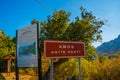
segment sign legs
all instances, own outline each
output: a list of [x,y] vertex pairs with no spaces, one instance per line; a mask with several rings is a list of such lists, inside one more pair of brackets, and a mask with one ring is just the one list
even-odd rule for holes
[[50,80],[53,80],[53,65],[54,67],[53,62],[53,58],[51,58],[51,62],[50,69]]
[[78,73],[79,80],[82,80],[82,75],[81,62],[81,58],[78,58],[78,69],[79,75]]

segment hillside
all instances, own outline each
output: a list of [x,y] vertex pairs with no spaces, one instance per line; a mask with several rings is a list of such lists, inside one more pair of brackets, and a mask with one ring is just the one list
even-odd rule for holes
[[118,37],[108,42],[106,42],[101,45],[97,47],[97,53],[100,54],[100,53],[103,54],[101,53],[108,54],[112,54],[117,52],[120,51],[120,34]]

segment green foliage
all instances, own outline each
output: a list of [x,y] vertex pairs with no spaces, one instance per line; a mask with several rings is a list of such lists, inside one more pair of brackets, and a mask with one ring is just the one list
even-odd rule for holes
[[63,35],[68,27],[68,24],[70,13],[66,13],[66,11],[62,10],[58,11],[54,11],[53,15],[52,16],[48,16],[47,21],[41,22],[40,22],[42,26],[41,29],[41,36],[40,34],[41,40],[41,47],[43,52],[44,39],[45,40],[62,40]]
[[68,27],[68,24],[70,13],[66,13],[66,11],[62,10],[58,11],[54,11],[53,15],[52,16],[48,16],[48,17],[47,21],[41,22],[42,26],[43,24],[42,31],[42,35],[43,33],[42,38],[49,40],[49,39],[52,40],[60,40]]
[[69,41],[80,41],[85,42],[86,45],[92,44],[90,43],[94,41],[99,41],[97,40],[101,41],[102,40],[101,36],[102,30],[100,29],[105,23],[105,21],[103,21],[99,19],[98,19],[94,16],[93,15],[91,12],[89,12],[85,9],[81,7],[81,14],[80,18],[78,15],[75,19],[77,20],[71,22],[69,25],[69,26],[64,34],[64,38],[68,40]]
[[[9,37],[11,36],[8,36],[4,35],[4,31],[2,36],[1,34],[0,37],[0,70],[4,71],[3,70],[5,67],[6,69],[7,62],[4,61],[4,57],[8,55],[14,55],[15,53],[15,44],[11,38]],[[1,65],[2,65],[2,66],[1,67]]]
[[12,40],[9,36],[0,36],[0,59],[3,59],[5,56],[10,55],[14,55],[15,53],[15,45]]
[[0,36],[4,36],[4,33],[1,29],[0,32]]
[[[85,58],[81,58],[81,63],[82,71],[81,69],[82,73],[82,80],[119,80],[120,78],[120,58],[113,58],[109,60],[108,58],[106,62],[104,62],[104,64],[97,60],[91,61],[86,60]],[[69,62],[65,62],[63,63],[59,66],[54,69],[54,79],[56,80],[58,79],[63,80],[69,77],[72,77],[74,74],[78,80],[78,60],[74,58],[72,58],[67,61]]]
[[107,62],[108,61],[108,57],[106,56],[101,56],[100,58],[100,62],[103,63]]
[[35,67],[31,68],[27,68],[23,67],[25,68],[19,68],[19,73],[23,75],[26,75],[24,74],[35,76],[33,75],[38,75],[37,72],[38,72],[38,68]]
[[[72,58],[70,59],[66,62],[65,62],[58,66],[54,69],[55,73],[54,71],[54,76],[55,80],[59,78],[61,80],[63,80],[69,77],[71,77],[75,75],[76,76],[78,76],[78,59]],[[58,74],[58,75],[57,76],[57,74]]]
[[[81,7],[81,14],[80,18],[78,15],[75,19],[75,21],[70,22],[69,18],[70,16],[70,14],[63,10],[58,11],[54,11],[53,15],[48,17],[47,21],[41,22],[41,31],[42,49],[43,47],[43,41],[46,40],[61,40],[72,41],[85,42],[86,46],[86,58],[81,58],[82,76],[82,80],[120,80],[120,58],[120,52],[117,53],[117,58],[108,59],[108,57],[106,56],[101,56],[99,60],[98,57],[96,53],[96,49],[90,44],[94,41],[100,41],[102,40],[101,35],[102,31],[101,28],[105,23],[107,21],[103,21],[98,18],[98,19],[94,16],[93,16],[92,12],[89,12],[85,9]],[[63,80],[74,75],[75,75],[78,80],[78,59],[76,58],[71,58],[69,59],[56,59],[54,63],[54,79],[57,80]],[[16,39],[14,38],[12,39],[8,36],[4,35],[4,32],[0,32],[0,69],[3,69],[3,67],[6,67],[6,61],[3,60],[4,57],[8,55],[14,55],[15,51],[15,45]],[[37,73],[38,69],[36,68],[20,68],[19,70],[20,74],[38,75]],[[42,58],[42,70],[44,67],[43,74],[49,70],[50,61],[48,60],[43,60]],[[33,24],[38,23],[40,22],[35,19],[30,23]],[[15,66],[15,64],[13,61],[12,65]],[[1,75],[0,78],[1,80]]]
[[36,24],[40,22],[36,19],[33,19],[31,22],[32,26],[34,24]]
[[96,53],[96,49],[92,46],[87,46],[86,49],[86,57],[85,57],[88,61],[97,60],[98,59],[98,55]]
[[[92,14],[92,12],[88,12],[85,8],[82,7],[80,8],[81,12],[80,16],[77,16],[75,19],[75,21],[71,21],[71,23],[69,17],[70,17],[70,13],[65,12],[67,11],[62,10],[58,11],[54,11],[53,15],[47,17],[47,21],[41,22],[40,22],[42,26],[41,27],[41,46],[43,50],[43,46],[44,40],[56,40],[69,41],[73,41],[84,42],[86,47],[86,59],[90,61],[98,60],[97,54],[96,53],[96,49],[92,46],[91,45],[92,42],[97,41],[101,41],[102,39],[101,35],[102,31],[101,28],[105,23],[107,21],[101,20]],[[64,66],[61,67],[65,67],[69,65],[66,63],[70,61],[65,59],[60,59],[55,63],[58,63],[56,67],[63,64],[61,63],[64,63]],[[66,67],[66,72],[65,74],[69,76],[70,76],[69,74],[73,75],[72,74],[73,70],[71,70],[70,69],[72,68],[73,69],[73,66],[72,66],[68,69]],[[67,73],[67,69],[68,71],[69,69],[71,72]],[[65,75],[61,75],[65,73],[61,73],[62,74],[58,77],[63,76]],[[60,72],[58,70],[58,75]],[[62,69],[64,68],[59,68]],[[77,75],[77,72],[76,73]]]
[[5,79],[0,73],[0,80],[5,80]]
[[120,58],[120,51],[116,53],[118,58]]
[[80,7],[81,13],[80,18],[78,15],[75,19],[75,21],[69,22],[70,21],[69,16],[70,18],[70,13],[66,13],[66,11],[62,10],[58,11],[54,11],[54,12],[52,16],[48,16],[48,17],[47,21],[41,22],[42,27],[41,28],[41,37],[42,43],[41,45],[43,50],[43,46],[44,40],[56,40],[69,41],[73,41],[84,42],[86,47],[86,54],[87,58],[85,59],[90,59],[91,57],[91,59],[95,58],[96,59],[97,57],[95,48],[91,46],[91,43],[95,41],[101,41],[102,39],[101,35],[102,31],[101,28],[105,23],[107,21],[103,21],[98,18],[95,17],[92,13],[93,12],[88,12],[86,9],[81,7],[81,9]]

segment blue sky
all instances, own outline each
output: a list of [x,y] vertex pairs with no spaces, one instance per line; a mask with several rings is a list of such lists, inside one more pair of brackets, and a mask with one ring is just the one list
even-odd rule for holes
[[[40,21],[42,21],[47,20],[47,16],[52,15],[52,14],[54,11],[55,10],[60,10],[62,9],[72,13],[70,18],[72,22],[76,16],[80,16],[80,6],[82,6],[88,10],[88,11],[92,11],[93,15],[97,16],[97,17],[102,19],[103,20],[108,20],[107,24],[102,28],[103,32],[102,34],[103,40],[103,42],[109,41],[117,37],[120,33],[120,13],[120,0],[0,0],[0,30],[2,30],[4,31],[6,35],[11,35],[9,36],[14,37],[16,34],[16,30],[17,30],[24,27],[28,26],[31,24],[31,20],[36,19],[37,19]],[[101,44],[101,43],[96,42],[98,43],[93,43],[94,46],[97,46]]]

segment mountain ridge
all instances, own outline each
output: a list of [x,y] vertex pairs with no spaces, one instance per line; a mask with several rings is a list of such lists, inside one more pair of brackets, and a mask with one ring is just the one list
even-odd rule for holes
[[97,53],[100,54],[113,54],[119,51],[120,51],[120,35],[118,35],[118,37],[110,41],[106,42],[105,42],[96,48]]

